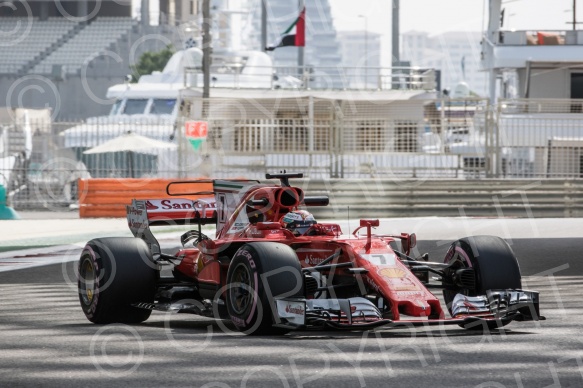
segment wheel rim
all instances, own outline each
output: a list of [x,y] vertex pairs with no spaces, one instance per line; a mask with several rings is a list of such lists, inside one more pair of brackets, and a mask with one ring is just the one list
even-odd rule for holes
[[89,258],[85,258],[81,266],[79,275],[80,279],[79,290],[80,288],[80,294],[85,305],[90,305],[93,301],[95,294],[96,276],[96,272],[93,263]]
[[[449,268],[445,271],[450,277],[457,269],[465,268],[469,268],[464,258],[461,257],[458,252],[454,252],[451,258],[446,264],[451,264],[451,262],[456,262]],[[459,293],[465,295],[469,295],[469,290],[460,288],[456,290],[443,290],[443,294],[446,305],[449,312],[452,313],[451,306],[455,295]]]
[[231,284],[229,289],[230,305],[234,313],[239,314],[243,314],[251,305],[253,301],[253,296],[252,292],[253,288],[253,283],[251,278],[251,274],[248,267],[244,263],[240,263],[234,268],[233,272]]

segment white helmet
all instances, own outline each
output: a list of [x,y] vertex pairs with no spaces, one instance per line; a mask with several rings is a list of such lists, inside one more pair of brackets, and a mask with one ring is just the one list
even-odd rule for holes
[[312,214],[304,210],[296,210],[288,213],[283,217],[281,221],[284,227],[292,232],[296,235],[302,235],[313,225],[317,223]]

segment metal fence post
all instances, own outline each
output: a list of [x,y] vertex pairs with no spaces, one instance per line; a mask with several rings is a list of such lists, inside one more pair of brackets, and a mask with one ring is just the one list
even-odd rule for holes
[[499,100],[496,104],[495,116],[492,121],[494,123],[495,137],[495,154],[496,158],[495,169],[495,178],[500,178],[501,164],[500,136],[500,129],[499,120],[501,112],[501,103]]
[[183,153],[184,141],[184,135],[183,131],[185,123],[184,117],[181,116],[176,119],[176,128],[175,132],[176,134],[176,139],[178,147],[177,149],[178,155],[178,178],[183,178],[185,173],[184,168],[184,163],[183,159],[184,151]]
[[445,99],[442,97],[440,101],[440,108],[441,106],[440,113],[440,151],[442,154],[445,153],[445,147],[447,135],[446,133],[447,129],[445,114]]
[[334,157],[336,160],[336,171],[335,178],[344,178],[344,133],[345,129],[344,120],[344,115],[343,111],[344,101],[335,106],[336,124],[335,128],[336,134],[336,151]]
[[314,150],[314,100],[312,95],[309,96],[308,107],[308,149],[311,154]]
[[490,179],[493,175],[492,168],[493,162],[492,164],[493,157],[492,136],[493,108],[491,102],[488,100],[486,100],[486,107],[485,120],[484,124],[485,126],[484,130],[485,144],[485,153],[484,157],[485,161],[485,169],[486,177]]

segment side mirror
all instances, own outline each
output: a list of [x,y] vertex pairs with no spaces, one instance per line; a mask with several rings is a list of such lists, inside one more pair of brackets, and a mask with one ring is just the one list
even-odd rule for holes
[[415,247],[417,242],[416,235],[417,234],[413,233],[409,235],[409,248],[411,249]]
[[360,220],[360,226],[363,227],[371,226],[372,227],[377,227],[381,224],[380,223],[378,219],[374,220]]
[[408,234],[406,233],[401,233],[401,239],[402,249],[405,254],[409,256],[411,249],[415,247],[417,242],[415,233]]

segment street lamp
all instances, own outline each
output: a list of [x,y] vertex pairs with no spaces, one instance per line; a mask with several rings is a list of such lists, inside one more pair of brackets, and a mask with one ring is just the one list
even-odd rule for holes
[[363,18],[365,27],[364,29],[365,45],[364,51],[365,57],[365,88],[368,88],[368,26],[368,17],[365,15],[360,14],[362,15],[358,15],[359,18]]

